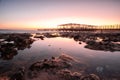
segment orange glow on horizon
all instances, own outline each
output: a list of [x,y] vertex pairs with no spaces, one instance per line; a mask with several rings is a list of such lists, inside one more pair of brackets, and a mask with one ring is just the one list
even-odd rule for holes
[[17,23],[19,22],[12,22],[4,24],[0,24],[2,30],[3,29],[31,29],[46,28],[55,28],[59,25],[61,24],[72,23],[84,24],[93,25],[99,25],[97,26],[102,25],[109,25],[118,24],[118,21],[110,21],[97,19],[83,18],[77,18],[71,17],[73,18],[58,18],[49,20],[41,21],[37,20],[39,21],[33,20],[35,21],[31,20],[31,22],[29,19],[29,22],[24,22],[24,21]]
[[[76,18],[72,17],[74,18],[58,18],[50,20],[45,21],[38,23],[37,24],[41,27],[39,28],[44,28],[45,27],[46,28],[55,28],[59,25],[61,24],[74,23],[82,24],[95,25],[99,26],[102,25],[110,25],[119,24],[119,21],[112,21],[108,20],[110,21],[106,20],[95,19],[83,18]],[[34,23],[34,25],[35,25],[35,24]],[[44,26],[44,27],[43,27],[43,26]]]

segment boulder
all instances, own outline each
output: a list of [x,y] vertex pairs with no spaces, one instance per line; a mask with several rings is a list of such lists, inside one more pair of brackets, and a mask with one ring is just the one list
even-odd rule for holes
[[93,74],[88,74],[90,75],[85,75],[81,76],[80,80],[100,80],[100,79],[97,75]]
[[19,69],[18,72],[17,72],[10,77],[10,80],[25,80],[24,77],[25,72],[25,68],[23,67]]

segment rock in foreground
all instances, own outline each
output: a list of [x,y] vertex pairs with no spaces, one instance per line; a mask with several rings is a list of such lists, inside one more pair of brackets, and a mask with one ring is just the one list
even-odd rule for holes
[[[68,55],[64,54],[58,57],[53,57],[50,59],[44,59],[43,61],[37,62],[31,65],[29,69],[30,69],[29,73],[28,73],[29,75],[28,76],[34,80],[37,78],[42,78],[42,80],[44,79],[47,80],[51,79],[52,80],[100,80],[100,79],[97,75],[93,74],[84,74],[79,71],[78,72],[74,71],[72,71],[73,67],[73,63],[76,62],[77,64],[77,60],[76,60],[72,57]],[[46,78],[44,77],[42,76],[46,76]]]

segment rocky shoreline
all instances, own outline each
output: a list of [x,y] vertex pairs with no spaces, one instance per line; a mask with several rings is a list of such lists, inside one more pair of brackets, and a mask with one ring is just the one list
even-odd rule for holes
[[71,70],[74,68],[74,63],[80,64],[83,65],[83,64],[78,62],[77,60],[70,56],[65,54],[63,54],[57,57],[53,57],[50,59],[45,59],[38,62],[33,63],[28,69],[27,69],[23,67],[21,68],[17,71],[12,74],[9,75],[11,76],[2,76],[1,75],[0,80],[50,80],[48,79],[53,80],[101,80],[100,77],[93,73],[89,74],[84,73],[82,69],[82,71],[75,71]]
[[0,59],[7,60],[12,59],[17,53],[18,55],[18,50],[24,50],[26,48],[30,48],[30,45],[35,41],[31,38],[29,38],[33,35],[27,33],[21,34],[14,33],[12,34],[0,34]]
[[[89,33],[91,34],[76,32],[61,32],[59,33],[38,33],[33,36],[31,34],[27,33],[17,34],[19,33],[5,34],[0,34],[0,59],[5,60],[9,60],[13,58],[14,56],[18,54],[18,50],[23,50],[26,48],[30,48],[30,46],[35,40],[30,37],[39,38],[42,40],[46,39],[44,38],[62,37],[72,38],[80,44],[82,44],[82,42],[86,43],[86,46],[83,47],[94,50],[109,51],[113,52],[114,51],[120,51],[120,33],[109,34],[107,33],[102,34],[98,33]],[[28,68],[24,67],[24,66],[19,68],[18,70],[15,70],[15,72],[9,72],[3,75],[0,75],[0,80],[104,80],[98,74],[94,73],[86,73],[86,69],[85,64],[81,63],[74,58],[68,55],[64,54],[61,55],[57,57],[52,57],[49,59],[47,59],[41,60],[31,64]],[[81,65],[80,70],[76,71],[75,69],[74,71],[74,64],[78,64]],[[98,72],[102,72],[102,68],[101,67],[97,67]],[[83,64],[84,66],[84,67],[82,66]]]
[[34,41],[35,40],[30,37],[39,38],[42,40],[47,37],[47,38],[58,37],[64,37],[73,38],[74,40],[79,42],[79,44],[82,44],[82,42],[86,43],[86,46],[83,47],[94,50],[109,51],[113,52],[116,51],[120,51],[120,33],[116,33],[112,34],[112,33],[110,34],[106,33],[102,34],[98,33],[92,33],[86,34],[88,33],[72,32],[73,33],[69,32],[62,32],[58,33],[36,33],[35,37],[34,35],[33,37],[32,35],[28,33],[18,34],[20,33],[6,34],[0,34],[0,58],[3,59],[11,59],[16,55],[18,50],[24,50],[26,48],[30,48],[30,46]]
[[74,32],[61,32],[57,33],[42,33],[41,36],[42,34],[42,39],[46,38],[45,37],[49,38],[56,37],[63,37],[72,38],[76,41],[80,41],[79,42],[80,45],[82,41],[83,42],[87,44],[85,47],[86,48],[94,50],[110,51],[112,52],[116,51],[120,51],[120,33],[88,33]]

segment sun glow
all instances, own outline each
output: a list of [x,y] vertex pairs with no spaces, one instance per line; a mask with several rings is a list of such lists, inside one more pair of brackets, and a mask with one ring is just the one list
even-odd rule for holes
[[37,20],[33,19],[35,20],[31,20],[24,22],[26,21],[18,22],[10,22],[9,24],[9,22],[5,24],[0,25],[1,27],[2,25],[2,28],[6,27],[6,28],[10,29],[8,28],[17,29],[32,29],[47,28],[55,28],[59,25],[62,24],[73,23],[82,24],[95,25],[99,26],[102,25],[106,25],[117,24],[117,23],[112,21],[102,20],[95,18],[97,19],[93,18],[95,19],[87,18],[79,18],[73,17],[69,17],[67,18],[57,18],[44,20],[40,21],[39,19]]
[[[81,18],[75,18],[71,17],[73,18],[59,18],[45,21],[38,23],[37,22],[37,26],[39,26],[41,28],[55,28],[59,25],[61,24],[72,23],[84,24],[95,25],[104,25],[108,24],[106,25],[117,24],[115,22],[103,20],[97,19]],[[35,25],[35,24],[34,23],[34,25]]]

